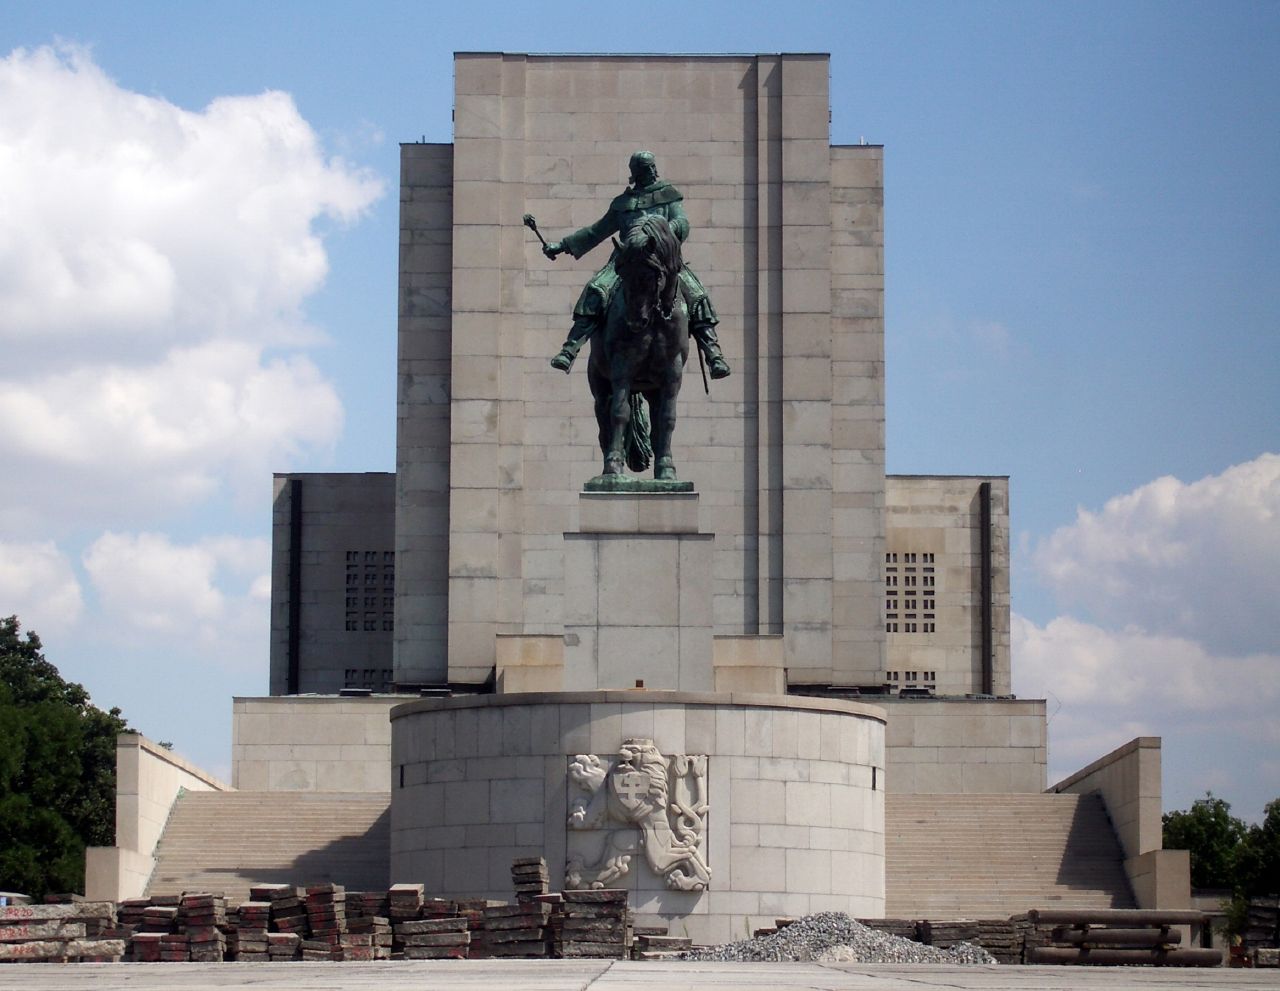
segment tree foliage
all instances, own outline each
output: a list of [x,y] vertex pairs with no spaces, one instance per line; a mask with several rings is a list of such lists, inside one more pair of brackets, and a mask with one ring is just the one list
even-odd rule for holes
[[1231,893],[1224,903],[1227,918],[1226,931],[1237,935],[1244,931],[1251,898],[1280,894],[1280,797],[1267,804],[1262,824],[1250,825],[1230,815],[1230,804],[1206,792],[1206,798],[1195,801],[1190,810],[1167,813],[1163,816],[1163,845],[1165,849],[1188,849],[1191,861],[1191,883],[1194,888],[1228,888]]
[[1238,885],[1245,895],[1274,895],[1280,893],[1280,798],[1267,803],[1262,823],[1250,827],[1238,859]]
[[1247,835],[1246,823],[1230,814],[1230,803],[1207,792],[1205,798],[1194,801],[1190,810],[1166,813],[1163,817],[1163,846],[1167,849],[1185,849],[1190,851],[1191,885],[1198,888],[1236,888],[1239,847]]
[[23,891],[39,897],[50,891],[75,891],[83,888],[85,846],[114,844],[115,739],[128,726],[116,707],[105,713],[92,704],[83,686],[63,680],[56,667],[44,658],[39,637],[29,630],[23,637],[17,616],[0,619],[0,889]]

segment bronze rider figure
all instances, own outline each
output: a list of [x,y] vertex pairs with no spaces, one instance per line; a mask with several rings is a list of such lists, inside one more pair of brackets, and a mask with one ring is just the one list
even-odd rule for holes
[[[682,204],[683,196],[673,185],[659,178],[653,153],[639,150],[629,158],[631,186],[612,201],[605,215],[593,224],[546,245],[542,251],[550,260],[567,251],[577,260],[612,235],[618,234],[624,240],[631,229],[648,214],[661,214],[683,244],[691,229]],[[619,281],[614,264],[616,256],[612,252],[607,262],[586,284],[573,311],[574,322],[560,351],[550,362],[553,367],[568,372],[586,340],[602,324],[609,300]],[[712,380],[730,376],[731,370],[722,353],[715,329],[719,322],[707,290],[686,264],[679,274],[689,312],[689,330],[703,354]]]

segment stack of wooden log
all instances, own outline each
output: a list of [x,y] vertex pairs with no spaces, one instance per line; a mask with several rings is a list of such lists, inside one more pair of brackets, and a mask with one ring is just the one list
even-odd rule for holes
[[0,906],[0,960],[107,961],[119,960],[125,955],[127,943],[122,939],[101,939],[102,931],[116,926],[117,917],[114,902],[81,902],[68,904]]
[[1112,910],[1031,910],[1027,919],[1039,934],[1049,927],[1049,942],[1033,945],[1029,940],[1025,950],[1025,962],[1085,965],[1140,964],[1162,966],[1219,966],[1222,960],[1220,950],[1182,947],[1182,926],[1202,927],[1207,921],[1203,913],[1192,911]]

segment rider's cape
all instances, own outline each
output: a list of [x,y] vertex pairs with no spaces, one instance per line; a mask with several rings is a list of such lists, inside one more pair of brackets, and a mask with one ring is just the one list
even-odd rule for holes
[[683,197],[676,187],[665,181],[660,181],[656,185],[639,194],[629,188],[612,200],[609,211],[621,213],[639,210],[648,210],[652,207],[681,202]]

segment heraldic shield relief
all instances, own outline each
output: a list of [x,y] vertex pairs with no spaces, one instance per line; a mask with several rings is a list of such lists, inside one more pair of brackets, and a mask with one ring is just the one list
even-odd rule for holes
[[705,857],[707,816],[707,756],[682,755],[664,757],[650,739],[626,739],[617,756],[579,755],[570,758],[568,770],[569,785],[568,850],[565,883],[566,890],[631,886],[619,880],[630,872],[632,857],[642,850],[649,867],[672,889],[696,892],[708,889],[711,874]]

